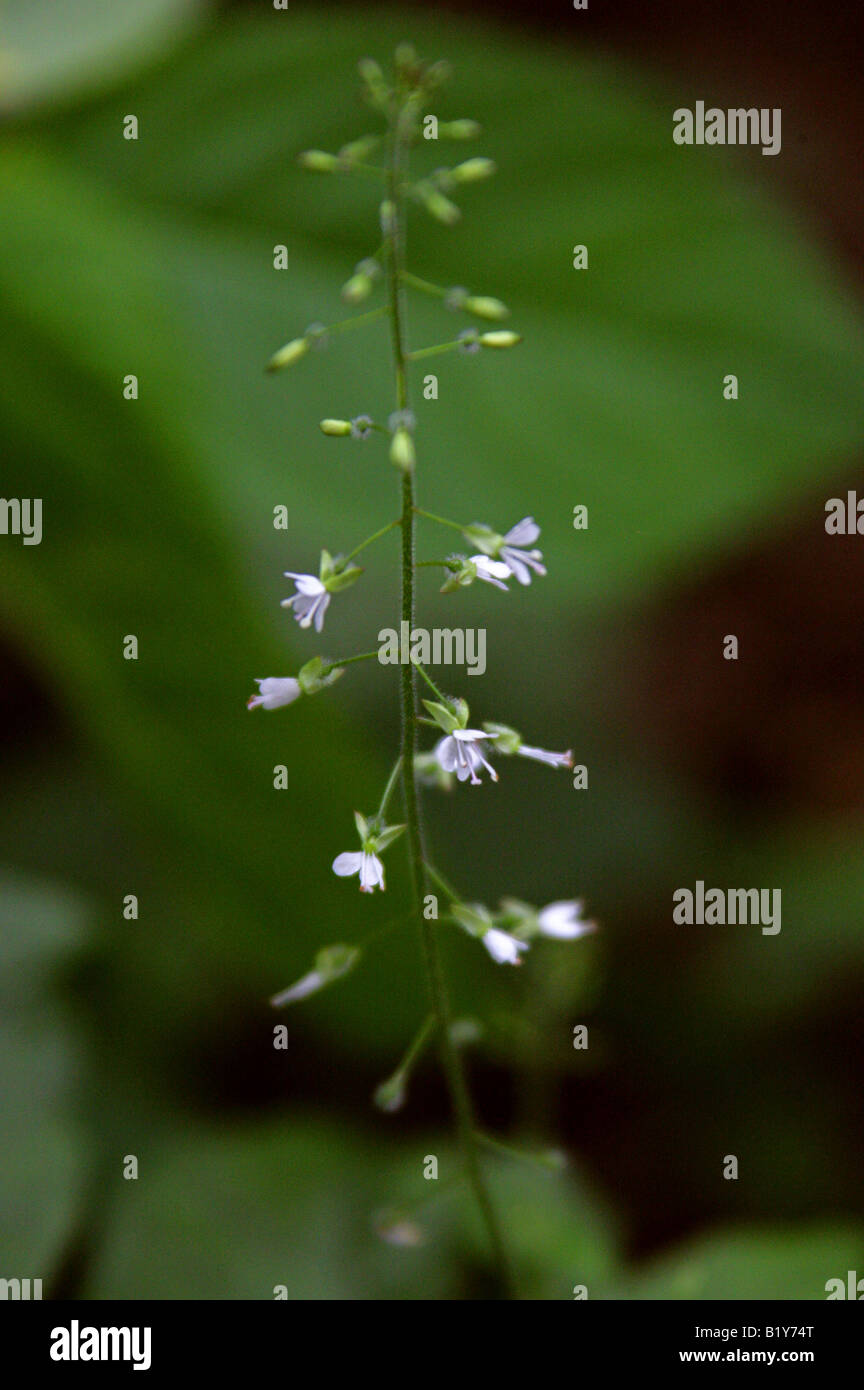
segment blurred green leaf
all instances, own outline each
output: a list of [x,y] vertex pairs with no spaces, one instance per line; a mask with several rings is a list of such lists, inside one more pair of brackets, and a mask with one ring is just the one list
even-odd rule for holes
[[18,112],[106,86],[142,66],[187,31],[207,0],[139,0],[121,5],[114,0],[65,0],[61,5],[48,0],[5,0],[0,15],[0,113]]
[[659,1300],[801,1300],[816,1301],[826,1299],[825,1285],[829,1279],[839,1277],[845,1281],[847,1270],[860,1268],[864,1254],[864,1232],[847,1226],[813,1226],[808,1228],[720,1231],[692,1240],[652,1263],[637,1276],[626,1281],[613,1296],[622,1299]]
[[5,1277],[43,1279],[45,1292],[75,1220],[82,1195],[88,1149],[75,1111],[81,1059],[77,1039],[59,1012],[54,988],[58,969],[80,941],[83,906],[69,894],[5,874],[0,879],[0,1262]]

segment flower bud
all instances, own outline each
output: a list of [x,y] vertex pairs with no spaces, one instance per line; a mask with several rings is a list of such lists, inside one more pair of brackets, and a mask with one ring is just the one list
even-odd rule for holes
[[415,450],[412,436],[406,428],[402,426],[396,430],[392,438],[390,449],[390,461],[405,472],[411,471],[415,464]]
[[270,1001],[271,1005],[276,1007],[295,1002],[321,990],[354,969],[361,957],[361,952],[358,948],[341,943],[322,948],[316,955],[313,970],[287,989],[273,996]]
[[373,1094],[373,1099],[376,1106],[383,1111],[390,1113],[396,1112],[404,1105],[407,1093],[407,1089],[403,1073],[396,1072],[377,1087]]
[[387,237],[393,233],[395,222],[395,204],[390,199],[386,199],[380,204],[379,213],[380,227],[383,236]]
[[453,225],[461,218],[461,213],[458,207],[438,189],[428,182],[425,181],[417,185],[417,193],[430,215],[445,225]]
[[480,296],[468,296],[462,306],[466,311],[478,317],[493,321],[500,321],[508,317],[510,312],[506,305],[496,298]]
[[357,272],[342,286],[341,295],[343,301],[352,304],[358,304],[367,298],[373,289],[373,283],[369,275],[363,272]]
[[478,341],[482,346],[496,349],[509,348],[516,345],[522,341],[521,335],[509,330],[497,330],[481,334]]
[[477,138],[481,132],[481,126],[476,120],[465,118],[439,123],[438,130],[439,138],[450,139],[460,141],[464,141]]
[[493,160],[485,157],[474,157],[455,166],[449,172],[452,181],[458,183],[466,183],[479,181],[490,177],[496,172],[497,166]]
[[308,337],[303,337],[292,340],[277,351],[269,360],[266,366],[266,370],[272,372],[292,365],[301,359],[309,351],[310,343]]
[[335,172],[339,167],[339,160],[335,155],[315,149],[302,152],[298,158],[299,164],[305,169],[312,172],[327,173]]
[[380,146],[380,137],[373,135],[368,135],[359,138],[342,146],[338,153],[338,161],[342,164],[350,164],[356,161],[364,161]]
[[350,421],[346,420],[331,418],[327,418],[319,422],[319,426],[322,432],[328,436],[338,437],[351,435],[352,431],[352,425]]

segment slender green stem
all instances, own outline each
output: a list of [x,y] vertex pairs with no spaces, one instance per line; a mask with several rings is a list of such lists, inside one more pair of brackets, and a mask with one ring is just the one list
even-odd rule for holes
[[461,338],[456,340],[452,340],[413,351],[408,354],[407,361],[414,362],[454,351],[464,346],[466,341],[472,341],[469,339]]
[[[510,1285],[509,1266],[497,1218],[480,1166],[471,1102],[461,1059],[450,1035],[451,1014],[439,943],[435,923],[423,916],[422,908],[427,884],[414,760],[416,747],[416,681],[413,662],[401,666],[402,755],[406,832],[416,915],[418,919],[429,992],[437,1030],[439,1048],[454,1111],[466,1177],[477,1204],[487,1234],[503,1296],[508,1296]],[[391,120],[391,159],[389,189],[391,219],[388,234],[388,284],[397,410],[405,411],[409,404],[407,373],[403,272],[403,162],[405,153],[402,106],[397,108]],[[401,617],[412,629],[414,617],[414,530],[415,498],[413,469],[407,469],[402,477],[402,544]]]
[[406,1051],[394,1074],[402,1077],[407,1078],[414,1064],[437,1026],[437,1022],[434,1014],[429,1014]]
[[427,860],[426,863],[426,870],[430,877],[445,893],[453,902],[457,902],[461,901],[460,897],[446,880]]
[[379,649],[343,658],[329,662],[323,669],[322,676],[337,668],[343,667],[349,664],[372,659],[377,659],[379,655]]
[[438,700],[446,705],[446,698],[438,688],[421,664],[416,660],[412,663],[436,696]]
[[417,276],[403,269],[401,276],[404,283],[422,292],[438,297],[446,297],[448,290],[436,285]]
[[356,328],[385,317],[388,313],[388,305],[384,304],[362,314],[353,316],[330,325],[326,325],[324,331],[327,334],[341,333]]
[[400,756],[396,761],[389,777],[382,796],[377,815],[383,818],[402,766],[402,757]]
[[492,1136],[486,1134],[481,1131],[475,1131],[475,1138],[480,1145],[501,1153],[515,1160],[559,1172],[566,1164],[562,1154],[532,1152],[517,1148]]
[[418,515],[426,519],[437,523],[446,527],[460,531],[464,530],[463,526],[459,523],[454,522],[450,520],[431,513],[416,506],[413,511]]
[[343,558],[346,563],[352,559],[368,546],[381,537],[396,527],[402,525],[402,518],[400,516],[375,532],[359,544]]

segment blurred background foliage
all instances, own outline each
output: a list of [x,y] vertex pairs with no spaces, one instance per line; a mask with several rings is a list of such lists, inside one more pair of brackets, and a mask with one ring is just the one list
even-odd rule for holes
[[[424,991],[398,850],[391,853],[387,896],[363,901],[328,865],[353,840],[352,810],[376,805],[399,729],[393,681],[362,665],[309,707],[248,717],[252,676],[291,673],[318,648],[280,612],[284,568],[312,569],[321,545],[346,550],[396,512],[394,480],[380,448],[323,439],[318,418],[391,409],[386,328],[344,338],[275,381],[261,372],[269,353],[312,321],[340,317],[339,286],[377,243],[374,186],[301,174],[294,156],[309,145],[332,150],[375,124],[357,98],[356,59],[388,56],[402,38],[456,67],[438,114],[477,117],[499,177],[464,197],[465,219],[451,231],[412,217],[409,255],[415,273],[505,298],[526,341],[516,354],[440,360],[440,401],[418,401],[422,505],[505,528],[530,511],[541,523],[550,576],[527,590],[441,595],[421,583],[423,623],[488,627],[489,672],[468,694],[476,718],[501,718],[589,766],[589,792],[537,767],[509,765],[499,786],[427,801],[434,857],[470,898],[585,896],[603,931],[587,944],[536,948],[520,972],[495,969],[468,938],[445,937],[457,1008],[486,1026],[469,1062],[483,1122],[517,1143],[558,1144],[572,1160],[563,1176],[496,1156],[490,1166],[526,1297],[675,1298],[823,1298],[825,1282],[864,1262],[860,1161],[861,811],[861,571],[853,539],[824,537],[824,499],[846,490],[862,440],[862,317],[841,262],[805,213],[771,185],[773,162],[754,153],[674,147],[668,122],[691,90],[613,50],[453,13],[304,5],[219,7],[179,0],[8,2],[0,19],[0,416],[3,496],[44,498],[43,544],[0,541],[2,811],[0,1274],[45,1278],[55,1294],[75,1297],[256,1298],[451,1298],[483,1296],[484,1252],[462,1194],[422,1181],[425,1153],[452,1171],[446,1099],[431,1058],[421,1066],[404,1113],[380,1117],[369,1100],[424,1014]],[[783,932],[671,926],[671,891],[697,880],[783,889]],[[325,653],[367,649],[396,617],[396,540],[370,551],[363,580],[328,614]],[[363,938],[374,924],[386,928],[353,977],[288,1016],[289,1051],[274,1051],[267,996],[305,972],[319,943]],[[426,1240],[398,1249],[374,1233],[393,1210],[415,1219]],[[414,345],[447,337],[452,319],[415,303]],[[720,659],[726,632],[742,640],[738,664]],[[589,245],[590,270],[571,269],[573,244]],[[727,371],[742,383],[737,404],[721,398]],[[589,1024],[590,1050],[573,1051],[572,1028]],[[126,893],[140,897],[139,921],[121,917]],[[139,637],[138,662],[121,659],[125,634]],[[138,1155],[139,1181],[122,1180],[125,1154]],[[273,765],[288,766],[289,790],[272,789]],[[421,536],[421,557],[440,554],[434,529]],[[140,399],[123,400],[125,374],[139,376]],[[727,1153],[741,1162],[738,1182],[721,1178]],[[573,531],[572,509],[588,506],[589,530]],[[125,115],[138,116],[139,140],[121,138]],[[289,508],[288,535],[272,526],[276,506]],[[276,244],[288,246],[288,270],[272,269]],[[451,150],[418,151],[431,169]]]

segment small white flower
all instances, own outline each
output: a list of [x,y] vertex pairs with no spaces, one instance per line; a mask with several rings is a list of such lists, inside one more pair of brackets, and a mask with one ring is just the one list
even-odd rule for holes
[[583,904],[581,900],[565,900],[553,902],[538,912],[537,921],[540,933],[547,937],[558,939],[575,939],[596,930],[596,924],[592,921],[586,921],[581,918]]
[[490,928],[481,938],[485,947],[494,960],[498,963],[521,964],[521,959],[519,953],[528,949],[528,943],[519,940],[505,932],[495,928]]
[[481,730],[469,729],[455,729],[453,733],[440,740],[436,747],[435,752],[440,765],[445,772],[455,772],[460,782],[470,778],[472,784],[479,784],[481,780],[476,774],[481,765],[487,770],[493,781],[497,782],[498,774],[480,751],[479,742],[491,737]]
[[483,554],[469,556],[477,571],[477,578],[493,585],[507,592],[507,586],[505,582],[511,575],[511,570],[508,564],[493,559]]
[[377,887],[383,891],[385,887],[383,864],[376,854],[366,850],[362,851],[345,852],[337,856],[332,865],[333,871],[339,876],[348,876],[358,873],[360,878],[360,892],[372,892]]
[[270,710],[292,703],[301,693],[301,686],[296,678],[288,678],[274,678],[256,679],[256,683],[259,687],[259,693],[250,697],[247,702],[247,708],[252,709],[259,707]]
[[296,593],[281,603],[283,607],[293,608],[295,618],[301,628],[307,629],[314,624],[315,631],[320,633],[323,627],[324,619],[331,596],[322,580],[316,576],[291,572],[284,572],[286,576],[295,580]]
[[316,970],[308,973],[292,986],[273,996],[270,1001],[272,1007],[279,1007],[285,1004],[296,1002],[322,989],[328,982],[324,974]]
[[557,753],[521,744],[517,750],[518,754],[524,757],[530,758],[554,767],[564,766],[570,769],[573,765],[572,749],[562,753]]
[[528,585],[531,581],[531,570],[541,576],[545,576],[546,570],[542,563],[542,552],[536,549],[526,550],[525,546],[530,545],[539,537],[540,528],[531,516],[524,518],[504,535],[498,548],[498,555],[521,585]]

